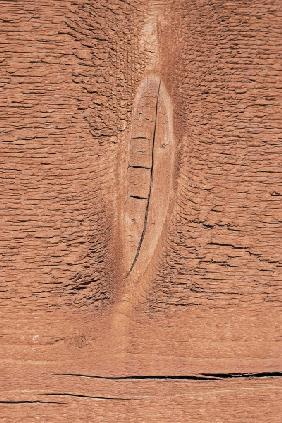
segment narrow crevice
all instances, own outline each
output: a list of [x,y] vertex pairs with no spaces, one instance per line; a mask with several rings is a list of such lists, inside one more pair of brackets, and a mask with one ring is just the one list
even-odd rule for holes
[[87,399],[102,400],[107,400],[126,401],[130,401],[135,399],[130,398],[116,397],[96,396],[91,396],[83,394],[70,393],[66,392],[59,392],[57,393],[53,392],[51,393],[47,393],[41,394],[39,395],[50,396],[65,396],[81,398]]
[[144,197],[136,195],[131,195],[128,197],[135,199],[142,200],[146,200],[149,198],[145,197]]
[[124,380],[187,380],[203,381],[231,379],[236,379],[240,378],[245,379],[272,378],[282,377],[282,372],[278,371],[274,371],[272,372],[246,373],[204,373],[196,375],[139,375],[117,376],[106,376],[92,375],[72,373],[58,373],[53,375],[60,376],[68,376],[90,378],[96,379],[111,380],[115,380],[119,381]]
[[148,139],[144,136],[135,136],[137,137],[133,137],[130,139],[135,140],[146,140]]
[[210,377],[206,375],[191,375],[187,376],[181,375],[145,375],[111,376],[107,376],[91,375],[81,374],[66,373],[62,374],[54,374],[60,376],[66,376],[81,377],[97,379],[120,381],[123,380],[218,380],[214,377]]
[[136,263],[139,256],[142,245],[145,235],[147,227],[149,210],[150,202],[151,198],[153,181],[154,171],[154,152],[156,135],[157,127],[158,114],[159,100],[161,83],[161,79],[159,82],[157,94],[155,113],[155,118],[153,135],[152,142],[152,148],[151,159],[152,165],[150,169],[150,183],[149,188],[148,199],[146,207],[144,220],[144,224],[142,232],[137,248],[135,256],[129,270],[128,275],[131,273]]
[[210,374],[203,373],[203,375],[208,375],[216,378],[220,380],[220,379],[224,379],[245,378],[251,379],[264,378],[273,378],[282,377],[282,372],[276,371],[272,371],[274,372],[269,372],[249,373],[208,373]]
[[32,400],[0,400],[0,404],[12,405],[23,404],[52,404],[57,405],[66,404],[65,402],[51,401]]
[[151,170],[151,167],[149,167],[141,165],[128,165],[128,168],[138,169],[142,169]]

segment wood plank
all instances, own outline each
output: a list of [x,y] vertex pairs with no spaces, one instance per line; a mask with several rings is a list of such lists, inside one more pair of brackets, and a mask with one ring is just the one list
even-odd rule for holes
[[[242,0],[126,0],[0,1],[0,316],[0,421],[12,423],[40,422],[221,423],[277,423],[281,421],[281,378],[282,374],[281,345],[281,167],[281,80],[279,69],[281,43],[280,2],[265,0],[249,2]],[[128,206],[133,229],[124,226],[127,195],[146,198],[146,207]],[[146,153],[149,176],[135,168],[144,166],[139,156],[140,151]],[[129,278],[128,270],[135,257],[134,270]]]

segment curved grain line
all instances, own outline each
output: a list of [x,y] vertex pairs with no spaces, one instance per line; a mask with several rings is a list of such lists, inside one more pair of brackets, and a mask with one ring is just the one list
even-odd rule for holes
[[172,126],[172,108],[169,96],[160,77],[151,74],[141,83],[137,92],[133,108],[131,132],[129,139],[127,166],[127,193],[125,198],[124,221],[123,229],[125,236],[124,254],[125,274],[132,279],[131,275],[135,273],[134,279],[145,270],[156,249],[166,218],[171,191],[173,173],[174,149],[174,144]]
[[154,171],[154,151],[156,134],[157,124],[158,111],[159,99],[161,83],[160,79],[159,83],[156,102],[155,115],[155,122],[153,134],[152,148],[151,155],[152,159],[152,163],[150,171],[150,182],[149,191],[146,208],[143,228],[137,249],[135,256],[132,263],[129,271],[128,274],[130,274],[139,256],[141,248],[144,238],[147,227],[148,216],[152,190]]

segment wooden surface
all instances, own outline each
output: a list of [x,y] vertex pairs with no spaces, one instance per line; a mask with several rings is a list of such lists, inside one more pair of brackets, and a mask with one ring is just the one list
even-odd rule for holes
[[[160,1],[138,0],[68,0],[0,1],[0,231],[0,422],[16,422],[245,423],[280,423],[282,418],[281,299],[281,112],[281,77],[279,70],[281,43],[281,8],[278,0],[174,0]],[[151,155],[149,182],[128,172],[131,152]],[[146,199],[147,216],[142,208],[129,209],[126,202],[131,194]],[[170,156],[164,159],[154,146],[161,146],[161,136],[169,141]],[[148,88],[153,81],[160,81],[163,88],[160,96]],[[134,144],[135,130],[144,142],[144,151]]]

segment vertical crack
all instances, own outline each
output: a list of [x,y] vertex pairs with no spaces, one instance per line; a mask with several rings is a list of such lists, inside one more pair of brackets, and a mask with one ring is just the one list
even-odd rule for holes
[[139,256],[142,245],[145,235],[147,227],[150,202],[152,190],[153,181],[154,173],[154,152],[156,136],[157,126],[158,115],[159,101],[161,83],[161,79],[160,79],[158,87],[156,102],[155,113],[155,118],[153,135],[152,146],[151,159],[152,157],[152,165],[150,171],[150,183],[149,187],[148,200],[146,206],[144,221],[143,229],[141,235],[137,248],[135,256],[128,273],[127,276],[131,273],[134,267]]

